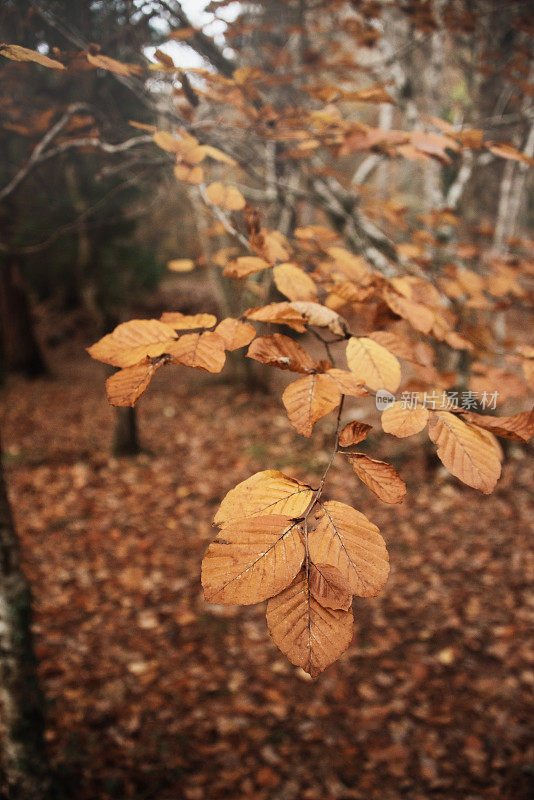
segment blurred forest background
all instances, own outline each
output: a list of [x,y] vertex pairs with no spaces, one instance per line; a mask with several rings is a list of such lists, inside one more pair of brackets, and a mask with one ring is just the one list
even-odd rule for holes
[[[183,127],[198,140],[230,155],[240,164],[236,186],[268,227],[288,235],[317,226],[314,236],[350,250],[378,269],[414,269],[446,294],[474,348],[441,356],[441,369],[474,370],[469,388],[499,393],[501,414],[532,408],[532,360],[519,358],[518,344],[532,348],[534,93],[534,16],[529,2],[372,0],[217,2],[162,0],[4,0],[0,8],[0,39],[70,63],[66,72],[0,58],[0,345],[3,465],[12,514],[34,599],[34,639],[46,719],[46,745],[57,797],[208,800],[525,799],[534,791],[532,600],[532,554],[527,547],[534,520],[532,449],[507,442],[504,475],[494,495],[483,497],[444,473],[428,444],[376,439],[376,449],[395,463],[410,488],[404,505],[391,508],[353,484],[350,468],[341,464],[332,481],[339,497],[360,506],[382,529],[391,551],[392,574],[380,597],[355,603],[356,636],[346,654],[314,683],[283,659],[268,637],[260,609],[207,605],[199,583],[200,560],[212,535],[211,518],[225,492],[257,469],[276,468],[316,483],[327,460],[334,422],[327,418],[311,441],[297,440],[273,390],[283,384],[235,357],[218,377],[183,368],[158,377],[137,410],[108,407],[103,383],[110,371],[90,360],[84,349],[127,318],[157,318],[165,311],[238,316],[246,307],[286,299],[259,275],[239,284],[221,272],[240,253],[248,231],[230,214],[215,214],[188,163],[177,181],[168,151],[154,142],[153,131]],[[340,296],[332,305],[363,331],[380,328],[392,311]],[[298,120],[315,109],[317,130],[333,139],[325,150]],[[340,119],[363,124],[338,144]],[[229,167],[214,159],[209,180],[218,181]],[[117,60],[121,67],[98,64],[99,53]]]

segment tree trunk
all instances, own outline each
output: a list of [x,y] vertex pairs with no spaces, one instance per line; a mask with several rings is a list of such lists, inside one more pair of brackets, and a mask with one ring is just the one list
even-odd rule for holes
[[28,294],[17,263],[13,256],[7,256],[0,268],[0,305],[2,352],[5,370],[25,373],[29,377],[35,377],[46,373],[47,369],[38,343],[34,331]]
[[1,760],[0,771],[0,796],[15,800],[41,800],[47,796],[50,785],[50,776],[44,742],[43,699],[39,688],[31,627],[31,594],[29,584],[21,568],[20,548],[11,513],[2,467],[0,462],[0,700],[2,715]]
[[117,407],[115,410],[115,426],[112,444],[112,454],[115,456],[131,456],[139,454],[141,450],[138,437],[137,421],[135,408],[122,408]]

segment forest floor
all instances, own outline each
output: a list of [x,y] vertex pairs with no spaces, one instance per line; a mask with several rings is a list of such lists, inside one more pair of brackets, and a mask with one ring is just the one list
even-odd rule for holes
[[210,523],[221,499],[236,483],[263,468],[277,468],[316,485],[327,460],[334,429],[333,414],[317,425],[311,442],[294,435],[277,395],[260,395],[184,368],[161,369],[139,406],[140,434],[147,452],[127,460],[108,455],[114,417],[104,396],[105,369],[81,355],[58,351],[51,359],[54,377],[31,382],[12,378],[2,396],[2,425],[9,491],[35,596],[37,649],[48,714],[47,737],[50,753],[69,800],[397,800],[479,800],[526,800],[534,790],[534,747],[532,735],[534,672],[532,556],[527,544],[534,522],[532,449],[511,446],[497,490],[487,498],[428,464],[427,449],[420,437],[392,444],[375,434],[361,448],[390,457],[409,486],[403,505],[386,506],[360,484],[340,456],[331,472],[327,494],[358,507],[379,526],[388,544],[393,569],[380,597],[355,601],[355,636],[347,652],[315,681],[287,662],[268,636],[263,606],[219,607],[204,602],[199,578],[202,555],[215,532]]

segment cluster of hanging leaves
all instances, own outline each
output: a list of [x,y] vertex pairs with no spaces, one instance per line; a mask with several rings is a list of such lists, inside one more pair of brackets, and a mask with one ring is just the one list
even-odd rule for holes
[[[218,320],[211,314],[164,313],[160,319],[127,321],[89,348],[90,356],[118,369],[105,383],[110,404],[134,407],[158,369],[175,364],[218,374],[224,367],[227,352],[247,347],[246,357],[293,375],[282,395],[282,404],[296,433],[311,438],[315,424],[338,408],[338,422],[332,456],[347,457],[357,479],[385,503],[402,503],[407,487],[392,465],[354,449],[366,439],[371,427],[359,421],[360,409],[383,392],[392,400],[380,415],[383,432],[401,439],[427,432],[445,469],[464,483],[486,494],[492,492],[501,474],[502,453],[497,437],[527,443],[534,433],[534,411],[509,417],[480,414],[444,400],[446,391],[459,385],[457,373],[436,367],[436,349],[448,348],[472,359],[469,388],[474,391],[498,391],[501,399],[524,396],[534,385],[534,349],[520,345],[498,369],[486,362],[489,341],[479,326],[465,324],[465,311],[498,310],[526,294],[519,278],[519,260],[492,257],[488,276],[471,269],[481,250],[470,243],[458,242],[453,263],[447,263],[439,277],[429,280],[432,255],[441,248],[443,230],[453,230],[459,221],[450,208],[423,215],[409,241],[391,242],[397,268],[394,278],[361,253],[353,254],[337,231],[320,218],[285,235],[263,225],[260,209],[249,204],[235,177],[245,164],[237,147],[197,138],[185,124],[202,98],[231,130],[241,131],[248,144],[257,142],[274,147],[280,164],[304,165],[309,184],[337,175],[316,157],[319,152],[331,159],[365,153],[449,165],[467,150],[531,165],[532,159],[510,144],[485,140],[482,130],[456,127],[436,117],[428,120],[424,130],[385,130],[350,118],[345,109],[362,104],[393,102],[386,84],[355,90],[342,88],[341,76],[356,63],[342,48],[329,59],[330,85],[319,82],[312,65],[306,68],[308,82],[299,81],[301,105],[276,111],[268,92],[284,83],[274,49],[272,70],[243,65],[229,75],[198,68],[194,86],[169,55],[158,50],[149,68],[123,63],[101,53],[96,45],[75,55],[53,51],[53,58],[17,45],[2,45],[0,55],[13,61],[31,61],[52,69],[99,69],[124,77],[157,73],[181,81],[174,95],[190,104],[183,123],[168,131],[134,121],[167,156],[177,180],[194,190],[215,215],[219,229],[235,237],[238,247],[222,247],[211,259],[226,279],[242,282],[243,294],[261,299],[238,317]],[[347,649],[353,634],[351,599],[376,595],[386,583],[389,567],[387,550],[380,532],[361,512],[336,501],[322,499],[330,462],[316,490],[273,469],[255,474],[235,487],[225,497],[213,521],[220,529],[202,564],[202,582],[208,602],[249,604],[267,601],[267,624],[273,640],[289,660],[315,677]],[[394,201],[378,203],[362,191],[360,208],[368,219],[405,231],[405,208]],[[340,27],[362,47],[373,47],[379,34],[369,21],[376,9],[357,18],[342,13]],[[415,28],[426,33],[436,24],[419,3],[406,8]],[[316,360],[296,338],[311,333],[325,344],[325,360]],[[196,266],[190,259],[175,258],[168,265],[174,272],[188,272]],[[469,24],[447,9],[447,26],[461,32]],[[201,35],[195,28],[181,27],[170,36],[185,41]],[[285,300],[267,303],[270,280]],[[347,397],[353,419],[341,428],[341,414]],[[330,345],[343,352],[341,365],[331,355]],[[401,401],[405,391],[417,399],[414,404]],[[356,333],[348,322],[356,316],[361,323]],[[346,8],[341,0],[328,4],[332,10]],[[322,32],[319,23],[313,33],[320,43]],[[439,399],[431,405],[425,401],[429,393]],[[223,178],[229,169],[234,180]]]

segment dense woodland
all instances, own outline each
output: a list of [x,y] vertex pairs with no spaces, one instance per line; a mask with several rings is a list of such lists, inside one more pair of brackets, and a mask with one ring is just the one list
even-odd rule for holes
[[534,374],[533,300],[534,14],[529,3],[482,0],[270,0],[254,2],[150,0],[4,0],[0,8],[0,368],[1,382],[0,557],[0,796],[9,800],[79,798],[290,800],[528,798],[533,790],[532,552],[527,548],[534,521],[532,449]]

